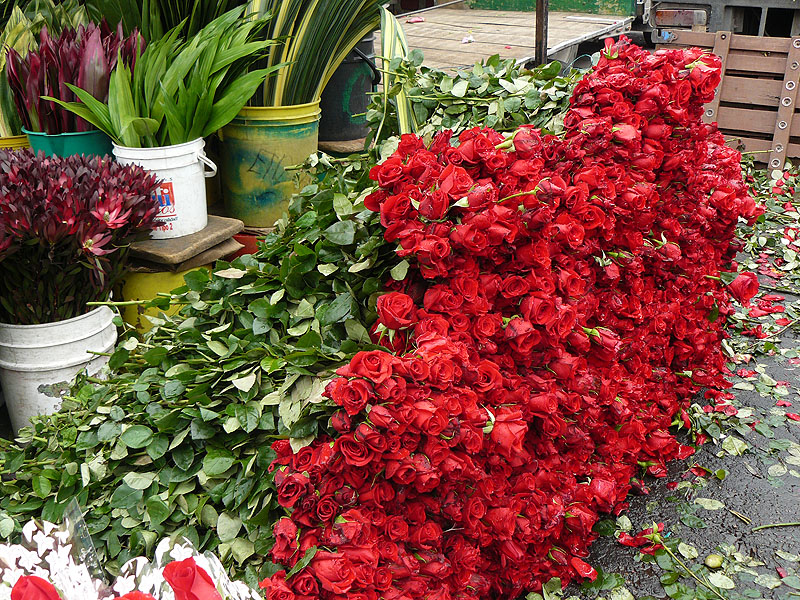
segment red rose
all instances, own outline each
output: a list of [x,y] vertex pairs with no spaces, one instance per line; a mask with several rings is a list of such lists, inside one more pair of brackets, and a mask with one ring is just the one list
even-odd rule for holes
[[291,581],[291,586],[294,592],[299,596],[310,598],[317,598],[319,594],[319,588],[317,580],[310,572],[304,570],[294,575]]
[[439,176],[439,188],[450,197],[455,199],[459,199],[466,195],[466,194],[475,183],[464,168],[449,164]]
[[436,189],[431,192],[424,195],[419,207],[419,213],[424,217],[431,220],[439,220],[444,218],[450,206],[450,201],[446,193],[440,189]]
[[275,543],[271,551],[273,558],[280,563],[285,563],[297,554],[298,548],[297,540],[298,529],[294,522],[288,518],[282,518],[276,522],[273,531]]
[[321,521],[326,523],[332,521],[339,511],[339,505],[332,496],[323,496],[318,502],[316,506],[316,515]]
[[356,440],[352,434],[348,434],[337,439],[334,445],[334,449],[341,452],[347,464],[358,467],[362,467],[370,463],[374,457],[374,453],[370,447],[365,443],[361,443]]
[[133,591],[119,597],[115,600],[156,600],[152,595],[138,591]]
[[381,187],[386,187],[400,180],[404,176],[401,158],[391,157],[379,165],[372,167],[369,174],[370,178],[378,182]]
[[309,487],[309,478],[299,473],[291,473],[278,485],[278,501],[280,505],[288,508],[293,506],[297,503],[299,499],[305,495]]
[[750,300],[758,293],[759,287],[759,283],[756,274],[751,272],[743,272],[738,275],[736,279],[729,284],[728,288],[732,296],[743,305],[748,306]]
[[60,600],[60,597],[54,586],[47,581],[37,576],[22,576],[15,584],[11,591],[11,600]]
[[363,377],[370,380],[374,383],[379,384],[383,382],[392,376],[392,366],[393,358],[391,354],[381,351],[374,350],[372,351],[360,351],[352,358],[349,364],[342,367],[336,373],[348,377]]
[[213,581],[206,571],[197,565],[194,558],[190,557],[182,561],[174,561],[166,565],[163,570],[163,576],[174,592],[176,600],[222,600]]
[[345,410],[347,414],[353,416],[359,414],[373,397],[373,389],[369,382],[363,379],[353,379],[337,378],[330,383],[326,392],[329,396],[338,406],[342,406]]
[[377,300],[377,311],[381,323],[389,329],[396,330],[409,327],[413,325],[417,322],[416,313],[416,308],[413,299],[409,296],[405,294],[397,292],[390,292],[390,293],[379,296]]
[[522,451],[525,434],[528,432],[528,425],[524,419],[521,410],[514,408],[502,408],[496,413],[494,424],[490,436],[492,441],[496,444],[496,448],[499,453],[508,459],[512,459]]
[[355,574],[349,561],[344,554],[324,551],[318,551],[315,555],[310,564],[309,569],[317,578],[324,590],[337,594],[347,594],[350,590],[355,579]]
[[388,197],[380,206],[381,219],[381,223],[385,228],[403,219],[413,217],[413,210],[411,198],[404,194],[399,194]]

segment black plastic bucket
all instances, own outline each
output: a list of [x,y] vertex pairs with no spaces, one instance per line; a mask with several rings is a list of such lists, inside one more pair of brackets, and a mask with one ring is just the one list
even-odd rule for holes
[[320,106],[322,113],[319,128],[319,141],[346,141],[364,138],[368,131],[365,115],[370,96],[380,79],[380,74],[374,63],[374,36],[370,34],[359,42],[334,73],[322,93]]

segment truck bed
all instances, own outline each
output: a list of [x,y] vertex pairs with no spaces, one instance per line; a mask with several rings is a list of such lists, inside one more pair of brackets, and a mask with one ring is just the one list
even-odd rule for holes
[[[482,10],[454,7],[442,7],[399,18],[411,49],[418,48],[424,52],[426,66],[444,69],[451,69],[470,65],[479,60],[498,54],[503,58],[513,58],[524,61],[533,58],[535,43],[535,12]],[[578,44],[585,41],[600,39],[629,30],[633,17],[567,12],[551,12],[548,21],[548,58],[569,62],[574,59]],[[422,23],[414,21],[423,17]]]

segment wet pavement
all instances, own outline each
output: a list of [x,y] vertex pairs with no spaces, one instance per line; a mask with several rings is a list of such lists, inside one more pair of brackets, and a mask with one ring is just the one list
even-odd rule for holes
[[[752,532],[753,527],[778,523],[800,522],[800,423],[786,418],[786,412],[800,412],[800,365],[791,364],[788,358],[777,354],[773,356],[758,356],[749,364],[736,366],[751,369],[758,363],[764,366],[767,377],[759,377],[755,381],[788,382],[788,395],[763,394],[777,388],[762,385],[755,389],[732,389],[736,397],[732,402],[745,417],[729,435],[749,446],[746,450],[738,442],[721,439],[715,444],[711,439],[689,459],[670,463],[668,477],[661,479],[645,478],[650,493],[630,496],[630,508],[625,514],[633,524],[632,535],[655,523],[664,522],[664,537],[679,540],[697,549],[698,557],[692,560],[680,556],[690,568],[699,568],[708,554],[719,554],[725,559],[721,570],[736,584],[732,590],[719,590],[727,598],[756,598],[794,600],[800,597],[799,563],[784,557],[800,554],[800,526],[775,527]],[[612,535],[599,538],[592,548],[589,562],[607,573],[620,574],[633,598],[692,598],[660,582],[663,576],[668,584],[674,577],[655,563],[642,563],[638,549],[620,545]],[[800,349],[800,338],[789,331],[780,338],[779,349]],[[571,587],[567,591],[584,598],[594,598],[596,593]],[[696,466],[704,468],[708,476],[699,477],[689,469]],[[744,388],[755,387],[734,376],[733,380]],[[792,407],[775,406],[779,400],[792,403]],[[683,583],[697,584],[684,573]],[[738,419],[732,419],[722,429],[735,425]],[[784,294],[787,303],[799,298]],[[734,558],[726,556],[736,551],[741,553]],[[700,569],[705,575],[717,570]],[[608,596],[608,591],[600,591],[599,596]],[[721,481],[714,473],[725,476]]]

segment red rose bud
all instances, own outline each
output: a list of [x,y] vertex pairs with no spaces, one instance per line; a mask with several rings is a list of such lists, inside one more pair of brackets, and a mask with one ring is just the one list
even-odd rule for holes
[[728,286],[731,295],[744,306],[748,306],[750,300],[758,293],[759,287],[759,283],[756,274],[751,272],[742,272]]
[[53,585],[40,577],[31,575],[32,576],[23,576],[17,581],[12,589],[10,594],[11,600],[60,600],[60,596]]
[[182,561],[173,561],[165,566],[163,572],[164,578],[173,590],[176,600],[222,600],[222,598],[208,573],[195,562],[194,558],[190,557]]

